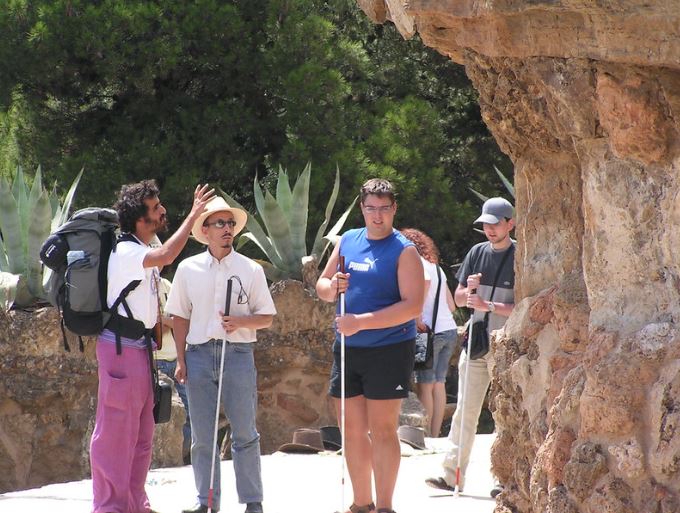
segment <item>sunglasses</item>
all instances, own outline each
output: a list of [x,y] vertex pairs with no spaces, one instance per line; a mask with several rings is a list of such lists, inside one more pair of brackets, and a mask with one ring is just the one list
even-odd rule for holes
[[237,224],[234,220],[226,220],[220,219],[216,221],[211,223],[207,222],[203,225],[207,227],[214,226],[219,229],[223,229],[226,225],[233,229]]

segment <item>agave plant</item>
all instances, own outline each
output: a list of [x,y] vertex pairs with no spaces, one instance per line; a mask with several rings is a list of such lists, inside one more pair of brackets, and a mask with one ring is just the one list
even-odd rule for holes
[[[246,226],[247,232],[243,233],[238,244],[239,248],[249,242],[255,242],[269,261],[260,261],[269,280],[274,281],[290,278],[303,281],[306,286],[313,286],[318,274],[318,266],[330,244],[336,242],[338,235],[356,201],[356,197],[330,230],[326,233],[339,190],[339,172],[337,168],[334,186],[326,208],[324,220],[317,230],[311,251],[307,251],[306,237],[308,220],[309,190],[311,170],[309,162],[291,189],[287,173],[284,169],[279,168],[276,192],[276,198],[267,190],[263,191],[255,177],[254,194],[257,211],[265,229],[255,217],[250,214]],[[220,191],[229,204],[242,209],[239,203],[224,191]]]
[[78,174],[66,196],[63,205],[60,204],[55,185],[49,194],[43,186],[40,166],[36,171],[32,186],[28,186],[21,168],[19,166],[12,184],[4,177],[0,177],[0,275],[0,306],[7,310],[15,303],[19,306],[27,306],[36,300],[45,298],[43,268],[39,255],[40,247],[49,234],[67,219],[70,206],[83,171]]
[[[498,168],[494,165],[494,169],[497,174],[508,192],[514,199],[515,197],[515,192],[513,184],[508,180]],[[470,187],[471,192],[473,192],[483,203],[490,198],[486,196],[473,189]]]

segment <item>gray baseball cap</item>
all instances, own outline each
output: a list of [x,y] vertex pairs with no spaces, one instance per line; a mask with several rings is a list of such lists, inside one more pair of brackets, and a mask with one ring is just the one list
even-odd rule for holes
[[495,197],[487,200],[482,207],[482,215],[475,220],[475,223],[480,223],[495,224],[499,223],[502,218],[514,218],[514,210],[512,204],[503,198],[499,197]]

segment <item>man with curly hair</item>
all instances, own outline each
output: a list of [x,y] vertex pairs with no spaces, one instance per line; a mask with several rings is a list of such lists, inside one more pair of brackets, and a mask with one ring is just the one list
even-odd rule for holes
[[152,512],[144,487],[151,460],[154,425],[153,413],[154,401],[146,343],[148,335],[156,323],[158,314],[157,293],[159,268],[172,263],[186,244],[194,222],[203,212],[214,191],[206,185],[195,187],[192,209],[176,232],[162,246],[153,248],[149,245],[157,234],[167,230],[166,210],[159,200],[159,190],[154,180],[145,180],[138,183],[123,185],[114,208],[118,214],[122,235],[108,262],[107,302],[112,318],[98,338],[96,348],[99,382],[97,411],[90,449],[90,456],[93,485],[93,513],[148,513]]

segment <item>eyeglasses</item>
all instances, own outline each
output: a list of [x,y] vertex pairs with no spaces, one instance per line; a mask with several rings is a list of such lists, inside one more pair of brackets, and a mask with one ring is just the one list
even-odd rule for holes
[[218,219],[217,221],[210,223],[207,222],[203,225],[208,227],[210,226],[214,226],[219,229],[223,229],[226,225],[233,229],[236,225],[237,223],[233,220],[228,220]]
[[363,208],[366,213],[371,214],[378,212],[382,213],[386,213],[390,212],[393,208],[394,207],[394,203],[389,204],[391,205],[381,206],[370,206],[364,205],[362,204]]

